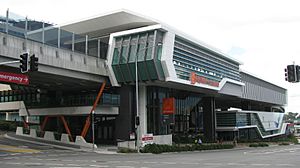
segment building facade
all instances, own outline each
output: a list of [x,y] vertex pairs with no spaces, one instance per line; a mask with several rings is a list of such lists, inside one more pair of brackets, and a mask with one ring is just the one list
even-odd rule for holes
[[[91,109],[99,88],[103,83],[107,83],[95,112],[96,126],[96,139],[98,143],[106,143],[130,140],[132,133],[136,133],[140,140],[144,134],[152,134],[157,138],[157,142],[171,142],[170,137],[177,135],[190,135],[203,134],[207,141],[214,141],[219,138],[230,140],[237,138],[245,139],[268,138],[285,134],[285,125],[282,121],[286,102],[286,89],[266,81],[246,72],[240,70],[241,62],[204,43],[197,40],[160,22],[129,11],[122,10],[57,27],[47,26],[43,23],[34,22],[34,25],[41,25],[36,29],[29,29],[29,21],[25,20],[25,28],[11,29],[17,25],[9,19],[2,19],[1,26],[1,36],[4,48],[4,37],[7,41],[12,38],[24,42],[23,50],[30,48],[27,43],[31,43],[32,51],[39,56],[41,70],[31,75],[32,83],[28,86],[11,85],[12,91],[1,92],[1,107],[7,102],[24,102],[25,110],[19,110],[20,116],[40,116],[40,125],[48,117],[60,115],[65,116],[71,128],[72,135],[79,135],[83,128],[85,120]],[[45,129],[60,130],[64,132],[62,125],[54,118],[48,122]],[[46,71],[49,66],[53,66],[57,69],[69,70],[65,73],[55,74]],[[72,68],[66,63],[57,61],[57,65],[51,65],[50,56],[55,60],[70,61],[73,66],[77,65],[80,69]],[[45,45],[50,47],[47,51],[54,50],[53,54],[46,58],[43,53]],[[16,71],[16,67],[7,67],[5,71]],[[7,53],[2,53],[0,57],[9,57]],[[46,79],[52,79],[49,84],[45,86]],[[90,131],[87,136],[88,141],[90,136]],[[235,111],[231,108],[240,109]]]

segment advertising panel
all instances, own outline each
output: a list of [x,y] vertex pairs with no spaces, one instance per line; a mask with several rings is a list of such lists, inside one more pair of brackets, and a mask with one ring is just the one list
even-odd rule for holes
[[265,112],[257,112],[258,116],[260,119],[265,130],[268,131],[279,129],[282,124],[283,120],[284,113]]

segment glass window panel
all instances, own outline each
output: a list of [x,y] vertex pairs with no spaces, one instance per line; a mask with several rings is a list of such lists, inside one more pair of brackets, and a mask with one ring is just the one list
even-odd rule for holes
[[120,64],[124,64],[127,63],[127,58],[128,48],[130,47],[126,46],[123,46],[121,51]]
[[44,40],[45,38],[45,44],[51,45],[57,47],[58,47],[58,28],[57,28],[49,27],[51,28],[46,28],[45,31],[45,35]]
[[93,39],[95,40],[89,40],[88,43],[88,55],[96,57],[98,57],[98,39]]
[[61,30],[60,35],[60,47],[63,48],[67,49],[72,50],[72,35],[73,35],[72,33],[61,29],[60,32]]
[[105,59],[106,59],[107,55],[108,45],[107,43],[101,41],[100,44],[100,58]]
[[156,70],[153,60],[149,61],[146,61],[147,67],[147,69],[149,73],[149,75],[152,80],[158,79]]
[[43,41],[42,42],[42,37],[43,33],[42,35],[42,29],[39,30],[34,32],[28,32],[27,34],[27,38],[34,41],[42,43]]
[[5,32],[5,27],[6,27],[5,23],[4,23],[0,21],[0,32]]
[[75,35],[74,42],[74,49],[76,52],[85,53],[85,44],[86,38],[84,37],[85,36]]
[[128,62],[130,63],[135,62],[136,56],[137,58],[136,52],[137,54],[137,45],[131,45],[130,48],[129,54],[129,58]]
[[139,44],[138,47],[139,45],[138,50],[138,54],[137,52],[138,58],[139,63],[140,61],[144,61],[145,58],[146,46],[145,44]]
[[120,67],[122,73],[125,81],[129,82],[133,79],[131,79],[131,75],[128,68],[129,68],[128,65],[129,64],[121,64]]
[[119,48],[115,48],[114,50],[113,57],[112,65],[116,65],[119,64]]
[[148,80],[147,71],[146,67],[144,62],[139,62],[138,65],[138,75],[140,80]]

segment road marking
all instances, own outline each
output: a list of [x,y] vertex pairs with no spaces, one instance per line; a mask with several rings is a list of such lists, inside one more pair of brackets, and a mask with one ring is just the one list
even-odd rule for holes
[[52,166],[63,166],[65,164],[53,163],[45,163],[45,165]]
[[22,163],[10,162],[5,162],[5,164],[14,165],[20,165]]
[[0,150],[5,151],[17,153],[37,153],[41,151],[38,150],[30,149],[26,148],[18,147],[6,145],[0,145]]
[[219,163],[204,163],[204,165],[213,166],[219,166],[223,164]]
[[154,162],[146,161],[142,163],[149,164],[155,164],[159,162]]
[[272,164],[250,164],[253,166],[270,166]]
[[228,165],[237,166],[245,166],[247,164],[237,163],[227,163]]
[[115,166],[118,168],[134,168],[136,167],[130,166]]
[[52,168],[83,168],[81,167],[49,167]]
[[296,165],[291,164],[276,164],[275,166],[283,167],[285,166],[292,167]]
[[166,164],[176,164],[176,162],[161,162],[159,163]]
[[99,168],[104,167],[102,168],[106,167],[110,167],[106,165],[90,165],[88,166],[95,167],[101,167]]
[[136,163],[136,164],[140,162],[137,161],[126,161],[124,162],[131,163]]
[[78,164],[67,164],[67,166],[81,166]]
[[41,165],[43,164],[41,163],[24,163],[24,165],[32,166]]
[[194,165],[198,165],[200,163],[192,162],[181,162],[181,164]]

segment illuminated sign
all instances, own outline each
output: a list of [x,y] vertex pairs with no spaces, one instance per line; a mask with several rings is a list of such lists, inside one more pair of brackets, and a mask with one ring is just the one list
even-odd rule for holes
[[29,85],[29,79],[27,75],[19,74],[12,73],[6,72],[0,72],[0,81],[4,82],[13,83],[25,85]]
[[214,81],[198,75],[194,72],[191,72],[191,74],[190,78],[191,84],[200,83],[200,84],[204,84],[216,87],[219,87],[219,82]]
[[175,98],[164,98],[163,101],[163,107],[162,111],[163,109],[162,113],[165,115],[170,114],[174,114],[175,112]]

